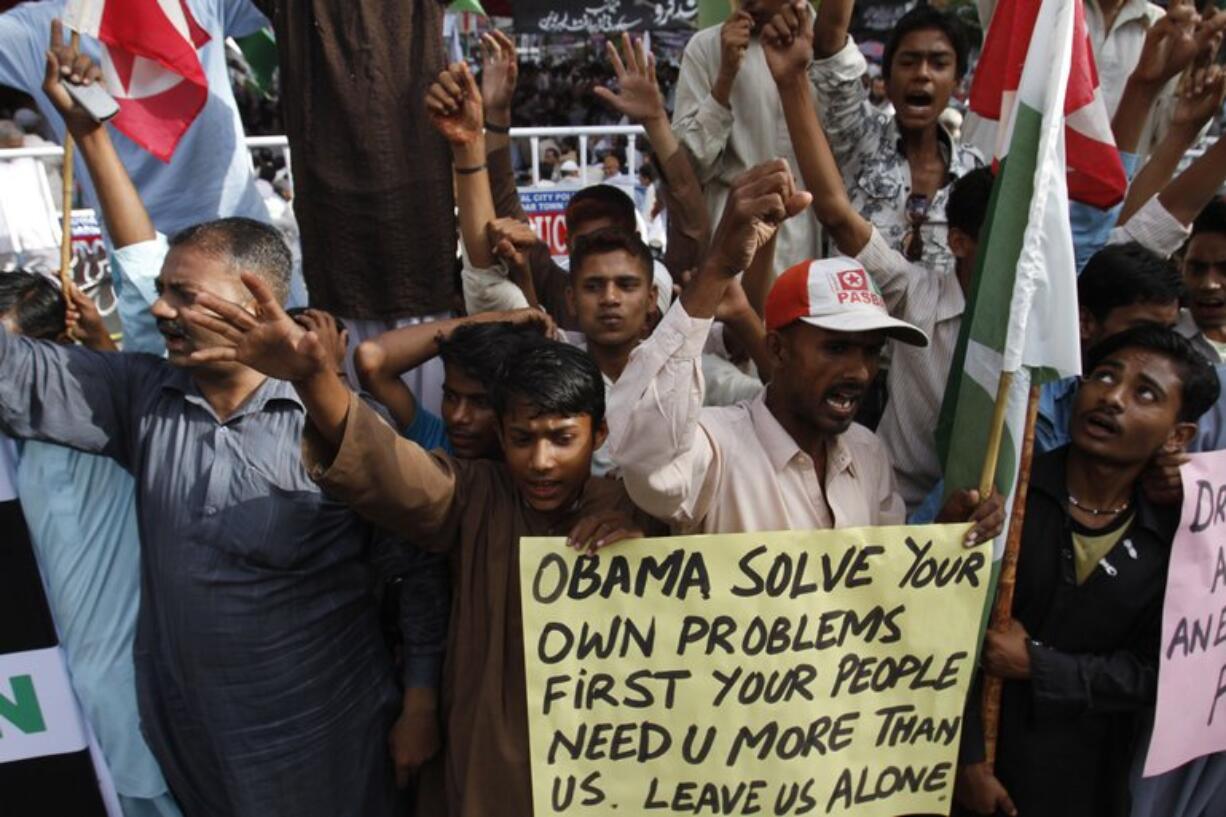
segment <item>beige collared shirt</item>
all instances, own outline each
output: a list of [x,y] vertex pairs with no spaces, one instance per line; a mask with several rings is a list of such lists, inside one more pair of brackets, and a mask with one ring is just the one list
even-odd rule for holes
[[856,424],[829,444],[824,478],[817,474],[812,458],[802,451],[765,405],[765,395],[727,407],[703,407],[704,384],[700,357],[712,321],[690,318],[678,300],[651,336],[632,353],[630,362],[610,394],[608,449],[621,471],[629,495],[642,510],[671,523],[676,533],[726,533],[793,529],[804,530],[901,524],[905,515],[886,450],[871,432]]

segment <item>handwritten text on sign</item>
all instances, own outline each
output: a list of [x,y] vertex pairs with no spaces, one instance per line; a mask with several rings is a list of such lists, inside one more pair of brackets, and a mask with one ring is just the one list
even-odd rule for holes
[[1201,755],[1226,750],[1226,451],[1194,455],[1182,471],[1184,499],[1180,524],[1172,549],[1163,616],[1157,710],[1145,771],[1147,776],[1163,773]]
[[522,539],[521,573],[535,813],[625,816],[630,814],[775,815],[836,814],[885,817],[910,812],[948,812],[962,715],[990,568],[987,548],[963,549],[964,526],[925,526],[814,532],[676,537],[621,544],[595,557],[577,557],[555,539]]

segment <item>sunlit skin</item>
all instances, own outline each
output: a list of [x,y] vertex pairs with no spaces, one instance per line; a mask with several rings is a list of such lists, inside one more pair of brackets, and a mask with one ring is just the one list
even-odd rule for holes
[[640,260],[627,251],[619,249],[584,257],[581,267],[571,270],[571,285],[567,291],[568,303],[577,320],[578,327],[587,338],[590,351],[624,352],[628,354],[643,336],[649,313],[656,300],[656,291],[649,272]]
[[1081,330],[1082,350],[1087,351],[1102,340],[1129,329],[1146,324],[1155,324],[1169,328],[1175,326],[1179,317],[1179,305],[1177,301],[1166,303],[1136,303],[1112,308],[1102,321],[1097,320],[1086,308],[1081,310]]
[[462,459],[501,458],[501,451],[499,444],[497,415],[490,401],[487,389],[477,380],[455,365],[445,365],[441,413],[447,436],[457,457]]
[[1196,429],[1194,424],[1177,422],[1182,405],[1182,382],[1178,365],[1165,355],[1145,349],[1124,348],[1104,359],[1085,375],[1075,399],[1073,417],[1070,429],[1073,447],[1083,454],[1122,467],[1143,467],[1175,435],[1189,435]]
[[194,304],[199,293],[207,292],[237,304],[248,305],[253,297],[227,262],[191,246],[179,246],[171,249],[166,256],[156,284],[158,296],[150,310],[166,343],[168,362],[177,366],[204,369],[227,369],[235,367],[234,363],[189,364],[188,357],[192,351],[226,344],[225,339],[211,331],[189,325],[180,319],[180,310]]
[[826,440],[844,432],[851,426],[861,403],[878,370],[886,336],[881,332],[834,332],[797,321],[778,331],[769,333],[767,340],[775,365],[775,375],[768,389],[767,406],[802,449],[814,454],[822,450]]
[[1226,233],[1205,232],[1196,234],[1189,242],[1183,262],[1183,276],[1189,299],[1189,309],[1198,328],[1210,339],[1219,342],[1226,342]]
[[535,406],[522,399],[511,400],[499,426],[499,433],[508,470],[525,502],[533,509],[547,515],[564,514],[573,506],[590,476],[592,453],[603,444],[608,431],[603,423],[593,431],[591,415],[570,416],[542,415]]
[[888,97],[894,106],[899,127],[905,131],[921,131],[936,125],[939,116],[946,107],[957,84],[957,64],[956,53],[948,37],[938,29],[920,29],[904,35],[894,54],[887,85]]

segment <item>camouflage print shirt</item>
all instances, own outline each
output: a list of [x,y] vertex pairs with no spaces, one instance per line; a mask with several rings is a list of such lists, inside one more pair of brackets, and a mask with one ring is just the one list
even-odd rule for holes
[[[890,247],[900,250],[909,227],[906,215],[906,202],[911,192],[911,177],[895,118],[884,113],[869,102],[867,89],[861,79],[866,70],[865,59],[850,36],[845,48],[829,58],[814,61],[810,69],[810,78],[816,90],[821,120],[853,206],[878,229]],[[954,260],[948,249],[945,210],[953,180],[984,164],[983,156],[973,147],[956,142],[942,127],[939,134],[941,147],[948,169],[948,178],[931,202],[926,222],[921,228],[924,251],[922,263],[937,271],[953,273]]]

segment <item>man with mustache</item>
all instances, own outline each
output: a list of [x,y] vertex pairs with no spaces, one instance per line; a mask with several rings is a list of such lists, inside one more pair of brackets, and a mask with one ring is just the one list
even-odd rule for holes
[[[48,442],[111,458],[135,477],[136,524],[140,538],[141,594],[133,653],[141,728],[175,798],[191,817],[339,817],[393,817],[397,798],[387,740],[402,705],[376,615],[370,554],[379,534],[344,505],[325,496],[308,477],[297,445],[306,412],[292,387],[239,364],[191,362],[190,354],[216,337],[184,323],[181,312],[208,293],[250,306],[254,300],[238,273],[253,273],[283,300],[289,291],[290,253],[274,227],[250,219],[232,218],[195,225],[168,240],[145,240],[123,249],[132,291],[144,291],[160,266],[152,312],[164,338],[169,360],[146,354],[99,352],[0,332],[0,426],[14,437]],[[59,65],[93,69],[69,46],[53,45],[45,87],[58,93]],[[73,116],[74,131],[88,156],[101,130]],[[98,178],[100,192],[113,185]]]
[[1212,366],[1181,336],[1167,328],[1147,324],[1112,335],[1090,351],[1073,410],[1070,445],[1036,457],[1031,474],[1011,620],[1003,630],[988,631],[982,653],[982,672],[1005,679],[995,769],[985,763],[979,696],[974,689],[968,699],[955,795],[961,807],[970,813],[1078,817],[1129,814],[1128,771],[1138,737],[1146,738],[1137,718],[1155,700],[1162,613],[1170,548],[1179,518],[1179,505],[1155,505],[1141,487],[1141,475],[1159,453],[1182,450],[1196,432],[1196,421],[1219,396],[1220,384]]
[[[929,340],[918,328],[889,316],[879,290],[859,263],[844,257],[798,263],[778,277],[766,300],[765,320],[774,376],[763,395],[726,408],[702,408],[703,384],[699,357],[712,319],[739,271],[745,268],[769,235],[759,232],[723,235],[722,222],[697,276],[648,340],[637,348],[609,397],[609,449],[636,504],[682,533],[716,533],[902,524],[905,514],[886,451],[871,431],[852,422],[876,371],[886,338],[923,347]],[[789,183],[769,205],[776,220],[809,205],[810,194],[795,191],[786,162],[778,160],[754,169],[757,182],[738,186],[728,204],[728,213],[748,207],[757,188],[780,176]],[[940,516],[941,521],[975,520],[968,544],[996,536],[1004,520],[998,495],[982,503],[971,491],[954,495]]]
[[1177,330],[1191,341],[1212,362],[1226,362],[1226,304],[1226,202],[1216,198],[1206,206],[1193,222],[1191,236],[1184,251],[1182,276],[1187,295],[1187,311],[1182,314]]

